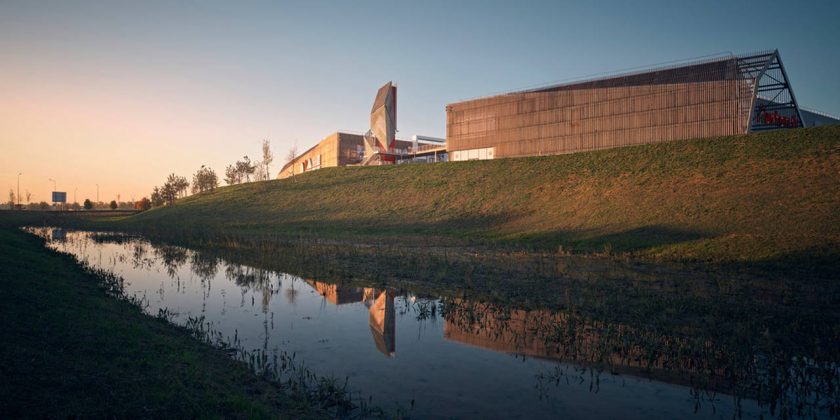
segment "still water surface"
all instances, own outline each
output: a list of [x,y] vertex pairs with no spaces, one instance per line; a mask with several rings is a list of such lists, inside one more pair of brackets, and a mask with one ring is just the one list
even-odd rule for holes
[[176,324],[200,316],[225,337],[235,337],[245,349],[285,350],[318,375],[336,377],[342,384],[347,377],[350,388],[387,410],[400,408],[414,418],[733,418],[739,405],[741,417],[772,417],[768,407],[746,399],[738,401],[724,392],[693,390],[687,377],[641,369],[630,360],[619,359],[610,369],[602,370],[561,362],[563,352],[548,339],[552,328],[570,323],[568,315],[559,312],[514,310],[504,311],[465,299],[418,296],[410,292],[361,287],[348,287],[232,263],[178,246],[156,245],[138,238],[114,242],[94,240],[89,232],[44,229],[32,230],[50,240],[47,246],[70,254],[96,268],[106,269],[126,279],[125,293],[146,299],[148,314],[169,313]]

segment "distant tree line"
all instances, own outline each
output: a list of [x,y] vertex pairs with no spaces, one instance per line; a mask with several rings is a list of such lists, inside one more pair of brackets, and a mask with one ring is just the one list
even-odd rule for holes
[[[151,208],[151,202],[148,198],[144,197],[137,201],[121,201],[121,195],[117,194],[116,199],[109,202],[95,202],[88,198],[84,199],[82,204],[77,202],[57,203],[49,203],[45,201],[32,201],[33,195],[27,190],[18,197],[15,195],[14,190],[10,189],[9,195],[9,199],[7,203],[9,209],[30,210],[74,210],[78,211],[85,210],[137,210],[144,211]],[[211,182],[213,187],[218,186],[214,173],[204,185],[211,185],[206,183]],[[17,200],[24,197],[26,203],[17,204]],[[178,185],[182,184],[185,180],[179,180]]]
[[[188,181],[186,177],[177,175],[173,173],[169,174],[163,184],[159,186],[155,186],[148,197],[144,197],[137,201],[129,203],[120,203],[118,198],[110,203],[94,203],[87,198],[84,203],[84,209],[105,208],[125,208],[143,211],[156,207],[174,204],[177,199],[185,197],[190,193],[199,194],[214,191],[220,184],[219,177],[215,171],[206,165],[202,165],[192,176],[192,183]],[[263,140],[261,145],[262,161],[252,161],[247,155],[226,167],[223,179],[228,186],[245,182],[271,180],[270,169],[274,159],[269,140]],[[14,203],[14,196],[10,194],[10,203]],[[82,208],[76,202],[75,207]],[[30,195],[27,191],[27,200]],[[47,203],[41,203],[49,207]]]

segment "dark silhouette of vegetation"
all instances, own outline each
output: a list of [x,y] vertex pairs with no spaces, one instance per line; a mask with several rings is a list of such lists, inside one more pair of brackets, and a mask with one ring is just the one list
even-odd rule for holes
[[144,197],[142,199],[136,202],[135,203],[134,208],[137,210],[141,211],[145,211],[151,209],[152,205],[151,201],[148,198]]
[[241,174],[240,180],[244,179],[244,182],[249,182],[251,181],[250,177],[254,174],[256,167],[251,161],[249,157],[246,154],[241,161],[237,161],[236,164],[237,171]]
[[238,161],[231,165],[228,165],[225,171],[225,182],[229,185],[238,184],[244,182],[250,182],[251,176],[255,173],[257,166],[253,164],[248,156],[244,156],[242,160]]
[[210,191],[218,187],[218,178],[215,172],[210,168],[204,165],[193,175],[192,190],[193,194]]
[[227,184],[230,185],[238,184],[240,181],[240,176],[237,170],[235,165],[227,165],[225,172],[225,177],[224,179]]
[[150,195],[150,200],[153,207],[159,207],[163,205],[164,203],[163,195],[162,194],[160,188],[156,186]]
[[151,194],[151,203],[153,207],[158,207],[164,205],[173,205],[176,199],[186,197],[189,185],[190,185],[185,177],[176,175],[171,173],[162,187],[154,187],[154,188]]

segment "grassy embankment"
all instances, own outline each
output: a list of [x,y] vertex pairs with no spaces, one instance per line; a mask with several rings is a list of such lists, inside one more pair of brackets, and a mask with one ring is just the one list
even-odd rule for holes
[[72,257],[51,251],[37,238],[4,225],[0,230],[0,338],[0,413],[5,417],[229,417],[237,418],[319,417],[320,411],[286,393],[282,388],[254,375],[245,364],[236,362],[222,351],[196,340],[185,330],[144,314],[140,308],[125,300],[115,299],[105,294],[101,277],[77,264]]
[[113,227],[174,232],[225,232],[231,234],[297,236],[360,240],[368,242],[392,241],[410,243],[489,244],[555,250],[558,246],[574,252],[623,253],[660,259],[748,263],[786,261],[829,263],[840,255],[840,126],[779,131],[752,135],[683,141],[557,156],[437,164],[334,168],[325,169],[283,180],[238,185],[182,199],[175,206],[161,208],[116,221]]

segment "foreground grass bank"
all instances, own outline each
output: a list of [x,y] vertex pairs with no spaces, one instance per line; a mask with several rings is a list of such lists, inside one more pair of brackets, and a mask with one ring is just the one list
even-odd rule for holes
[[248,367],[231,359],[222,351],[193,339],[188,332],[165,321],[148,316],[131,303],[107,296],[101,286],[101,278],[76,263],[72,257],[45,249],[42,240],[9,227],[0,227],[0,341],[0,416],[14,418],[101,417],[166,417],[287,418],[320,417],[320,411],[290,396],[279,387],[252,374]]
[[189,232],[216,231],[239,234],[321,237],[376,241],[447,241],[453,243],[486,243],[549,249],[560,247],[575,252],[616,252],[664,259],[743,262],[798,260],[832,261],[840,248],[840,127],[821,127],[730,137],[675,142],[568,155],[437,164],[334,168],[320,170],[284,180],[237,185],[180,200],[177,204],[126,218],[113,225],[128,229]]

